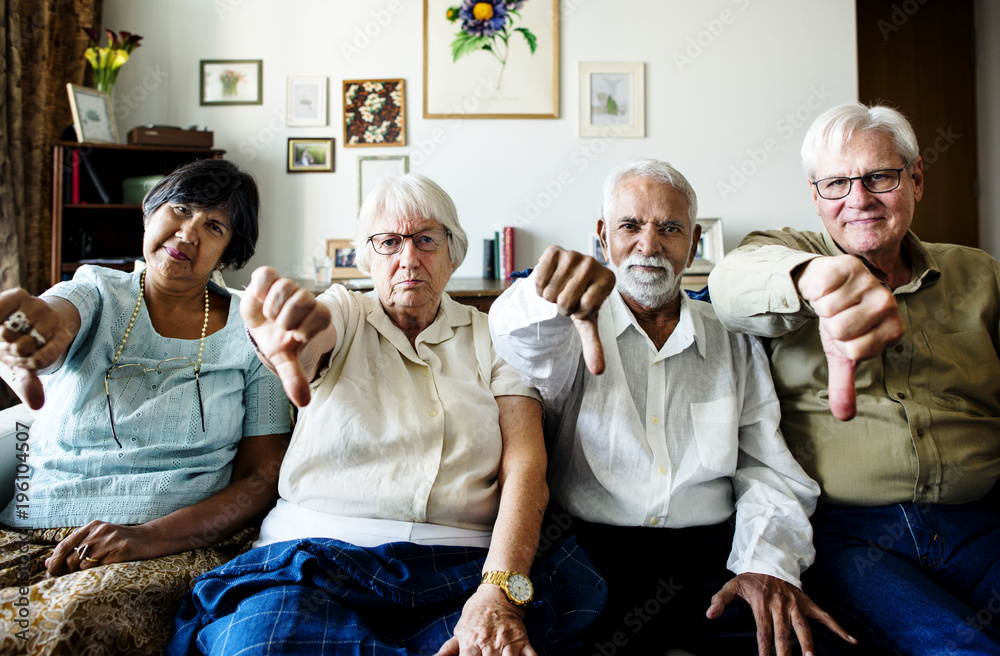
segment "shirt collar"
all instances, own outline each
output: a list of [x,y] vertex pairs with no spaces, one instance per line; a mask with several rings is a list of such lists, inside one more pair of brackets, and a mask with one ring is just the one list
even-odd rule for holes
[[[940,279],[941,274],[933,255],[924,247],[922,241],[909,229],[902,240],[902,249],[911,264],[911,281],[894,291],[901,293],[912,293],[924,286],[931,286]],[[823,233],[824,241],[830,253],[846,253],[825,229]]]
[[[469,308],[451,299],[447,294],[443,292],[439,311],[434,320],[417,338],[416,343],[438,344],[451,338],[458,327],[471,324],[471,313]],[[403,354],[417,363],[423,363],[400,328],[394,324],[385,312],[375,289],[365,294],[368,302],[367,320],[374,328]]]
[[[706,357],[705,348],[706,341],[703,322],[701,316],[691,311],[691,301],[682,288],[679,292],[680,298],[680,314],[678,324],[657,355],[656,360],[666,358],[679,353],[694,344],[702,358]],[[612,292],[607,301],[610,305],[615,337],[619,339],[630,326],[653,348],[652,341],[637,322],[633,314],[616,288]]]

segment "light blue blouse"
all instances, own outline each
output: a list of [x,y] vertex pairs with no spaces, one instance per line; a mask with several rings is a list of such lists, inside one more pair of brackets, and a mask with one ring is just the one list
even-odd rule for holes
[[[108,381],[116,431],[123,446],[120,450],[112,435],[103,379],[124,335],[139,295],[139,275],[84,265],[71,281],[60,283],[45,293],[70,300],[80,312],[82,325],[60,369],[43,377],[46,403],[30,430],[28,463],[30,470],[28,501],[15,499],[0,515],[0,522],[18,528],[78,527],[96,519],[122,524],[147,522],[207,498],[230,483],[233,457],[241,437],[283,433],[289,431],[289,405],[278,378],[260,363],[254,353],[238,310],[238,298],[231,298],[226,327],[206,337],[200,377],[206,431],[202,431],[193,366],[163,373],[154,372]],[[117,364],[138,363],[151,370],[163,359],[185,356],[197,362],[200,340],[164,338],[155,332],[143,302]],[[211,290],[228,297],[227,290],[210,283]]]

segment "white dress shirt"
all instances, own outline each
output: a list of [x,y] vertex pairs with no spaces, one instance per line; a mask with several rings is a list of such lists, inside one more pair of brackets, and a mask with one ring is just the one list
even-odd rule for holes
[[772,575],[798,586],[800,574],[814,559],[810,519],[820,490],[792,457],[778,428],[780,413],[764,350],[756,338],[725,331],[710,304],[689,300],[682,290],[679,324],[658,352],[615,289],[597,315],[606,363],[605,373],[594,377],[583,362],[580,338],[570,319],[558,314],[556,306],[537,296],[533,279],[516,282],[493,305],[489,318],[495,349],[543,394],[550,455],[549,483],[552,499],[583,520],[611,525],[677,528],[722,523],[736,510],[735,542],[726,566],[735,573],[754,572]]

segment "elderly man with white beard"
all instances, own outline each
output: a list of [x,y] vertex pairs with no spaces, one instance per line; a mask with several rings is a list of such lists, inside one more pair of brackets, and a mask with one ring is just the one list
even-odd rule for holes
[[543,396],[550,461],[548,483],[560,515],[608,582],[608,607],[583,644],[587,655],[662,654],[670,647],[705,653],[791,655],[796,637],[804,654],[815,649],[808,618],[813,618],[846,641],[855,641],[800,589],[800,574],[814,559],[810,518],[820,490],[791,456],[779,430],[779,408],[764,350],[756,338],[730,333],[721,326],[710,304],[690,299],[680,288],[680,274],[693,261],[700,238],[696,194],[682,174],[663,161],[640,159],[625,164],[606,179],[602,217],[596,224],[608,270],[591,257],[554,246],[547,249],[529,278],[515,282],[493,305],[489,320],[496,350]]

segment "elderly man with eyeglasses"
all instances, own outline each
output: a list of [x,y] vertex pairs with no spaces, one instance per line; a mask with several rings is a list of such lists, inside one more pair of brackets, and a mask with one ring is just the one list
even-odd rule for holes
[[708,283],[718,316],[730,329],[764,336],[782,412],[781,430],[798,460],[823,489],[813,520],[817,558],[806,579],[814,598],[840,617],[856,619],[855,634],[862,638],[866,629],[896,653],[1000,654],[1000,517],[995,492],[1000,466],[1000,263],[980,249],[922,242],[908,229],[924,188],[923,168],[914,131],[903,115],[889,107],[848,104],[821,114],[806,136],[801,155],[824,232],[786,230],[751,233],[712,273]]

